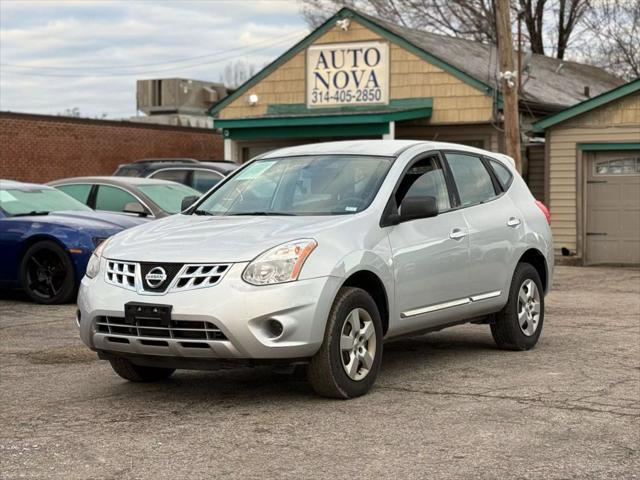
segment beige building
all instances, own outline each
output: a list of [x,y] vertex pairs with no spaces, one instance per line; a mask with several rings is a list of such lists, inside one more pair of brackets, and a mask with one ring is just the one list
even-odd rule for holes
[[559,253],[574,256],[582,264],[640,264],[640,78],[603,94],[585,101],[535,123],[534,129],[545,132],[545,197],[552,213],[552,223],[555,245]]
[[[502,100],[496,88],[497,52],[495,46],[410,29],[378,19],[348,8],[344,8],[247,82],[211,108],[215,128],[221,128],[225,139],[225,158],[241,162],[268,150],[282,146],[336,139],[367,138],[434,139],[464,143],[502,152]],[[520,105],[523,129],[527,130],[534,121],[618,86],[622,81],[599,68],[533,54],[525,66]],[[532,158],[540,160],[531,172],[543,167],[543,145],[524,142]],[[543,185],[540,181],[539,195],[543,195]]]

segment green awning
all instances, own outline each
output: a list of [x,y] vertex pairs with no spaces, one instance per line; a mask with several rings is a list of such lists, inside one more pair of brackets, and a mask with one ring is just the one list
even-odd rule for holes
[[225,138],[238,139],[290,138],[311,137],[377,136],[389,133],[389,122],[431,117],[432,111],[432,98],[417,98],[392,100],[389,105],[373,107],[367,106],[352,106],[333,108],[310,109],[301,104],[269,105],[267,115],[260,117],[253,117],[234,119],[214,119],[214,128],[221,128]]

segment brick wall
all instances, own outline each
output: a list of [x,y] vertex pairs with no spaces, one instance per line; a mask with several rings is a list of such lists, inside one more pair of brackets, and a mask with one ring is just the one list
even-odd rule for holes
[[223,138],[212,130],[143,124],[125,121],[112,121],[0,112],[0,178],[42,183],[65,177],[92,175],[111,175],[119,164],[150,157],[186,157],[201,160],[223,160]]

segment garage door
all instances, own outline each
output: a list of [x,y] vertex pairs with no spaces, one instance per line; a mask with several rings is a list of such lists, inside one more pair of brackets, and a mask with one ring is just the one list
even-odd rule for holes
[[640,264],[640,151],[622,151],[618,152],[592,152],[588,161],[586,212],[586,264],[612,263],[617,264]]

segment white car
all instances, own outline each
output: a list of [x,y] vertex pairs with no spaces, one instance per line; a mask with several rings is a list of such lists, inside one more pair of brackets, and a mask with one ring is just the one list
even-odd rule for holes
[[208,368],[220,358],[307,364],[308,379],[317,394],[344,399],[361,395],[371,389],[381,366],[383,341],[404,335],[431,331],[466,322],[489,324],[496,343],[504,349],[525,350],[534,347],[541,333],[544,316],[544,296],[551,286],[554,253],[547,209],[533,198],[509,157],[462,145],[416,141],[349,141],[285,148],[259,157],[232,174],[185,212],[116,234],[95,251],[79,291],[77,320],[82,340],[123,377],[134,382],[164,379],[180,368]]

